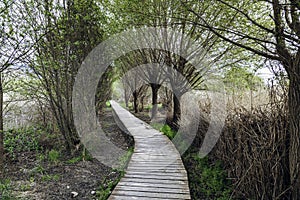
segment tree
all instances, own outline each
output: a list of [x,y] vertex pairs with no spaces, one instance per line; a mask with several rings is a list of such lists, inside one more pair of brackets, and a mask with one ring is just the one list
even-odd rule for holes
[[[47,100],[50,106],[58,127],[65,140],[66,149],[70,152],[76,145],[79,139],[73,122],[72,103],[72,92],[75,79],[78,70],[83,60],[94,47],[103,39],[103,35],[100,24],[103,20],[101,9],[94,0],[82,1],[60,1],[56,2],[52,1],[41,0],[39,1],[30,1],[25,3],[29,24],[33,24],[31,28],[33,34],[31,34],[33,41],[41,34],[45,34],[42,40],[37,43],[34,61],[30,60],[30,66],[36,75],[41,81],[43,88],[46,92],[47,96]],[[39,18],[45,21],[37,20],[36,14]],[[38,11],[35,7],[39,7]]]
[[[122,56],[119,60],[115,62],[118,67],[119,67],[119,73],[121,78],[122,76],[122,81],[124,89],[125,92],[129,92],[127,90],[128,87],[130,90],[131,95],[132,93],[133,99],[133,104],[134,112],[137,113],[139,112],[139,100],[146,92],[148,88],[148,85],[145,85],[140,73],[142,73],[137,70],[133,68],[139,65],[139,60],[138,62],[139,57],[136,57],[136,52],[133,52],[126,55]],[[127,97],[129,99],[130,95],[129,94],[125,94],[125,102]]]
[[26,36],[27,32],[23,25],[24,22],[22,16],[19,16],[18,13],[20,11],[18,2],[13,1],[9,0],[5,0],[0,3],[0,39],[0,176],[2,176],[4,160],[4,145],[3,114],[3,92],[4,94],[3,86],[3,82],[2,77],[6,70],[11,67],[17,69],[17,65],[27,56],[31,53],[32,45],[33,45]]
[[263,80],[259,77],[255,75],[255,73],[246,68],[242,67],[233,66],[226,71],[224,77],[224,83],[229,94],[232,94],[232,100],[234,105],[235,103],[235,96],[238,95],[243,95],[246,90],[250,91],[251,97],[250,102],[250,106],[251,110],[253,106],[252,99],[252,92],[259,88],[258,87],[263,85]]
[[[299,16],[300,6],[299,1],[294,0],[280,1],[282,0],[250,1],[236,1],[216,0],[211,3],[210,11],[215,10],[221,12],[224,16],[233,15],[235,19],[230,26],[225,26],[220,22],[220,18],[213,21],[197,12],[192,8],[192,1],[181,1],[183,6],[191,13],[198,18],[197,25],[207,29],[223,40],[238,47],[246,50],[255,54],[271,60],[279,61],[287,72],[289,80],[288,105],[289,133],[285,136],[286,144],[286,148],[283,152],[284,157],[282,163],[284,171],[286,191],[277,191],[285,193],[285,199],[300,199],[300,133],[300,66],[300,20]],[[221,11],[220,8],[224,9]]]

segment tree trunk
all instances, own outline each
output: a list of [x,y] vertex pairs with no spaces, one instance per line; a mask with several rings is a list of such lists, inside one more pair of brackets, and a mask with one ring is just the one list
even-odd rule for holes
[[180,102],[181,96],[179,96],[173,95],[173,114],[172,127],[176,132],[179,128],[179,124],[181,117],[181,104]]
[[154,119],[156,117],[158,109],[158,93],[160,86],[161,85],[155,84],[151,84],[152,96],[152,106],[151,119]]
[[295,65],[293,73],[289,73],[289,78],[290,82],[289,87],[288,104],[289,116],[288,115],[289,127],[290,142],[289,151],[289,162],[290,178],[290,182],[292,187],[291,194],[292,199],[297,200],[295,199],[300,199],[300,79],[299,75],[300,75],[299,67]]
[[129,107],[128,101],[129,102],[128,92],[126,88],[124,88],[124,94],[125,104],[126,108],[130,108]]
[[3,121],[3,92],[2,77],[2,73],[0,73],[0,178],[2,178],[4,173],[4,138]]
[[138,95],[136,91],[134,93],[133,91],[133,96],[134,110],[135,113],[138,113]]

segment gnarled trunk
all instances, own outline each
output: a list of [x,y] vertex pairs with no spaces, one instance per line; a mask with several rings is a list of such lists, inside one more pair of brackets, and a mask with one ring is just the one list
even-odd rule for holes
[[300,71],[299,66],[295,66],[293,72],[294,73],[289,73],[289,78],[290,82],[289,86],[288,105],[289,114],[288,118],[289,122],[289,135],[290,139],[289,150],[289,162],[290,178],[290,182],[292,187],[291,192],[291,199],[300,199],[300,76]]

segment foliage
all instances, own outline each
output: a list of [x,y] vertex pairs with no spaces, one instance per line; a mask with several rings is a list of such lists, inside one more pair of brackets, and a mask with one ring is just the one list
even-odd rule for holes
[[172,130],[170,126],[166,125],[163,125],[162,129],[161,127],[160,129],[161,133],[162,131],[164,135],[165,135],[171,140],[175,137],[176,133],[176,131]]
[[159,123],[151,123],[151,126],[155,129],[160,131],[164,125],[165,124]]
[[74,164],[79,162],[82,161],[82,156],[79,156],[72,158],[67,161],[68,164]]
[[54,174],[56,175],[52,175],[46,174],[42,176],[42,181],[46,181],[44,182],[51,181],[58,181],[60,179],[60,175]]
[[34,176],[37,174],[44,175],[46,173],[45,169],[41,164],[37,164],[37,166],[35,166],[35,167],[31,169],[29,175],[30,173],[31,180],[34,180]]
[[240,91],[242,90],[243,91],[247,89],[254,90],[258,88],[259,86],[263,84],[263,82],[261,78],[257,76],[252,72],[251,73],[248,69],[241,67],[232,67],[232,68],[226,71],[225,73],[224,80],[225,85],[226,83],[227,90],[232,91],[236,90]]
[[4,145],[10,156],[15,157],[15,153],[17,152],[26,151],[36,150],[40,150],[41,148],[39,144],[39,138],[43,132],[43,130],[32,126],[33,127],[28,127],[16,129],[11,129],[7,131],[5,131]]
[[221,166],[221,162],[211,163],[209,162],[208,157],[201,158],[197,155],[189,155],[184,159],[189,159],[193,164],[192,169],[188,169],[189,171],[189,176],[190,186],[192,194],[195,199],[217,199],[221,200],[230,199],[231,189],[231,183],[227,180],[226,173]]
[[106,107],[111,107],[111,105],[109,101],[106,101]]
[[68,164],[73,164],[77,163],[81,161],[91,161],[93,158],[91,154],[84,149],[82,153],[78,156],[72,158],[67,161]]
[[113,190],[120,180],[124,174],[124,172],[122,172],[120,177],[118,179],[114,180],[115,181],[105,179],[102,183],[99,189],[96,193],[97,199],[100,200],[106,200],[110,195]]
[[28,71],[41,81],[41,87],[44,92],[43,96],[48,107],[51,108],[51,113],[61,134],[64,137],[66,150],[70,153],[72,149],[76,149],[76,143],[78,136],[74,125],[72,107],[72,92],[77,72],[81,64],[85,58],[90,52],[103,38],[103,33],[101,27],[101,23],[105,21],[100,7],[95,0],[79,1],[80,0],[52,2],[54,1],[35,1],[32,0],[24,2],[26,16],[29,22],[35,25],[27,27],[32,31],[31,39],[37,41],[38,37],[43,36],[43,40],[38,40],[33,57],[28,63],[29,69]]
[[53,163],[57,164],[59,161],[60,156],[60,152],[56,150],[53,149],[49,151],[48,154],[48,160],[52,163]]
[[0,180],[0,199],[5,200],[12,200],[16,199],[12,194],[12,188],[11,181],[8,179],[3,179],[5,180]]

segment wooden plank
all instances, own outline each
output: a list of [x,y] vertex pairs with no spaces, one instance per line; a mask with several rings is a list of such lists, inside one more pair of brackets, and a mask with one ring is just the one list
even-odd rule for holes
[[162,188],[179,189],[186,189],[181,186],[183,185],[169,185],[157,183],[143,183],[129,182],[125,182],[121,181],[118,185],[117,187],[121,186],[136,187],[145,187]]
[[128,171],[130,172],[126,172],[126,175],[150,175],[163,176],[167,175],[171,176],[186,177],[186,175],[181,173],[175,172],[162,172],[164,173],[158,172],[147,172],[147,173],[140,171]]
[[158,183],[171,184],[184,185],[188,182],[187,181],[181,180],[164,180],[152,179],[136,178],[127,178],[123,177],[121,181],[125,182],[129,182],[144,183]]
[[159,198],[147,197],[143,197],[143,199],[140,198],[142,197],[134,196],[123,196],[117,195],[113,195],[109,198],[112,200],[172,200],[168,198]]
[[130,113],[121,107],[116,103],[112,101],[111,104],[119,123],[134,137],[135,143],[135,148],[124,177],[120,181],[108,199],[115,200],[140,199],[144,200],[153,199],[190,199],[187,174],[181,159],[180,155],[170,140],[165,136],[142,121],[136,118]]
[[187,177],[181,177],[177,176],[165,175],[160,176],[152,175],[148,175],[144,174],[140,175],[130,175],[132,174],[128,175],[127,174],[123,177],[128,178],[139,178],[146,179],[161,180],[178,180],[187,181]]
[[189,194],[189,190],[188,189],[176,188],[167,188],[149,187],[131,186],[120,186],[119,185],[118,190],[125,191],[129,191],[146,192],[150,192],[167,193],[174,194],[172,193],[181,194]]
[[184,175],[184,174],[186,175],[187,174],[185,169],[161,169],[163,168],[159,169],[152,169],[136,168],[132,168],[135,170],[128,169],[127,171],[141,172],[146,173],[157,173],[155,172],[164,173],[180,173]]
[[126,196],[131,196],[140,197],[140,199],[143,199],[148,197],[160,198],[177,199],[190,199],[190,195],[188,194],[182,194],[174,193],[172,194],[168,193],[150,192],[145,192],[129,191],[125,191],[120,190],[116,191],[115,195]]

